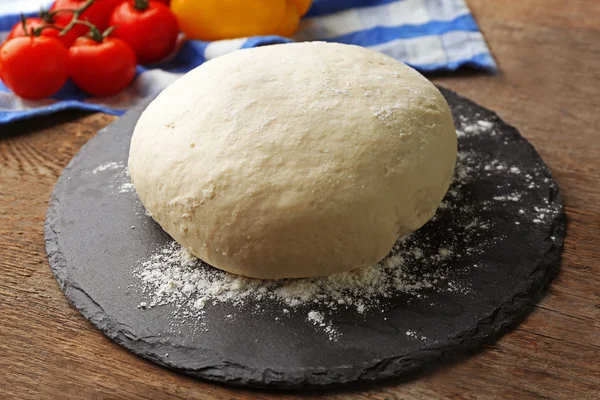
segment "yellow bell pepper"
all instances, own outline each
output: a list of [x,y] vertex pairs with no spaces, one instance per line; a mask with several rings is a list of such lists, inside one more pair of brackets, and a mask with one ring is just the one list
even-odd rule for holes
[[274,34],[282,36],[291,36],[298,27],[300,18],[307,12],[310,7],[312,0],[248,0],[244,1],[236,0],[171,0],[171,8],[178,20],[180,28],[189,39],[210,40],[228,39],[258,35],[267,35]]

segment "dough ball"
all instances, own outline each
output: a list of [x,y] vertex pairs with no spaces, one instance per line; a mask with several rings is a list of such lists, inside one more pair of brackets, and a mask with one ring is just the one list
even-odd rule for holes
[[437,88],[413,69],[385,55],[361,47],[328,43],[295,43],[241,50],[204,63],[168,87],[149,105],[138,122],[132,138],[129,159],[130,175],[140,200],[164,230],[190,252],[215,267],[236,274],[265,279],[325,276],[374,264],[386,256],[398,238],[423,226],[434,214],[450,184],[457,154],[457,139],[449,107]]

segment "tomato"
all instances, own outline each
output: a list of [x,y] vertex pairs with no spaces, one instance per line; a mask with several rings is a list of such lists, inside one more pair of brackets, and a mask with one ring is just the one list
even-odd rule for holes
[[[101,31],[104,31],[108,27],[108,23],[113,10],[118,5],[125,0],[96,0],[91,6],[80,15],[79,20],[87,20],[94,25]],[[51,11],[62,10],[62,9],[67,10],[79,9],[86,4],[87,0],[56,0],[51,9]],[[65,26],[72,20],[73,14],[72,12],[59,12],[54,17],[57,23],[63,26]],[[79,25],[73,28],[82,35],[86,33],[88,28],[82,25]]]
[[112,34],[128,43],[136,54],[139,63],[148,63],[157,61],[169,55],[175,48],[179,30],[177,19],[167,6],[156,1],[131,0],[121,4],[115,8],[110,20],[110,25],[116,27]]
[[19,96],[26,99],[37,100],[53,95],[62,87],[68,78],[67,67],[67,50],[62,43],[55,39],[44,36],[15,37],[5,42],[0,49],[0,65],[2,65],[2,79],[6,86]]
[[226,39],[256,35],[265,35],[273,33],[284,17],[287,5],[286,0],[249,0],[245,1],[235,0],[171,0],[171,8],[179,22],[179,26],[189,39],[211,40]]
[[104,39],[100,42],[86,37],[81,37],[76,40],[74,44],[68,51],[68,68],[69,74],[76,85],[87,93],[97,96],[108,96],[116,94],[127,87],[135,77],[136,71],[136,59],[135,54],[129,45],[121,39],[109,37]]
[[[41,31],[40,35],[57,39],[67,48],[69,48],[78,36],[78,33],[72,30],[68,31],[65,35],[59,36],[60,31],[53,28],[46,28]],[[26,25],[29,32],[31,32],[48,24],[40,18],[26,18]],[[15,24],[6,39],[7,40],[17,37],[28,36],[23,29],[23,24],[20,22]],[[51,24],[63,28],[58,23],[53,23]]]

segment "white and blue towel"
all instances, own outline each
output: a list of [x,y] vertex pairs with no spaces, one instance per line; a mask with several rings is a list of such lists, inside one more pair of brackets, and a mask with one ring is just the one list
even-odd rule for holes
[[[454,70],[465,65],[490,71],[496,71],[496,64],[474,19],[464,0],[314,0],[312,7],[303,20],[293,40],[300,41],[323,40],[364,46],[382,52],[408,64],[423,72],[443,70]],[[155,95],[180,76],[208,60],[238,49],[291,41],[277,36],[265,36],[211,42],[185,41],[175,56],[166,61],[150,66],[138,66],[138,74],[134,83],[120,94],[107,98],[90,97],[69,82],[52,98],[39,101],[29,101],[21,99],[13,94],[0,82],[0,124],[55,112],[66,109],[84,109],[120,115],[145,99]],[[1,0],[0,5],[0,39],[4,38],[19,19],[19,11],[28,15],[35,15],[42,2],[46,7],[52,3],[47,0]]]

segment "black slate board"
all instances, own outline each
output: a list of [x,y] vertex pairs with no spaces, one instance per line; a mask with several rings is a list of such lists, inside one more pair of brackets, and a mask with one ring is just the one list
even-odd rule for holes
[[[306,319],[306,311],[320,306],[294,311],[284,320],[274,320],[282,308],[269,300],[262,302],[262,313],[249,312],[257,306],[250,301],[241,311],[231,304],[209,305],[203,318],[206,329],[196,329],[190,324],[183,323],[173,328],[172,305],[144,309],[137,306],[147,298],[132,270],[151,254],[172,240],[145,213],[134,192],[125,187],[127,178],[117,168],[126,165],[130,136],[141,110],[133,110],[90,140],[65,169],[51,197],[45,229],[50,265],[65,295],[86,318],[106,335],[132,352],[166,367],[197,377],[238,385],[279,388],[324,387],[403,376],[416,371],[436,361],[465,353],[496,337],[522,316],[556,271],[564,234],[564,216],[560,195],[548,169],[534,149],[515,129],[505,124],[493,113],[447,90],[442,90],[452,108],[458,130],[486,120],[481,127],[459,136],[459,150],[486,162],[471,166],[471,178],[459,185],[454,184],[445,202],[452,206],[440,210],[436,218],[411,237],[411,245],[425,246],[463,237],[483,250],[451,259],[445,266],[451,281],[443,290],[421,290],[418,295],[399,294],[383,301],[378,309],[361,314],[351,309],[340,308],[331,319],[340,336],[335,342]],[[468,226],[457,227],[456,221],[462,211],[474,210],[492,227],[484,233],[470,236],[465,233]],[[407,266],[420,273],[416,258]],[[513,192],[518,194],[518,201],[510,200]],[[234,311],[236,319],[224,318]]]

